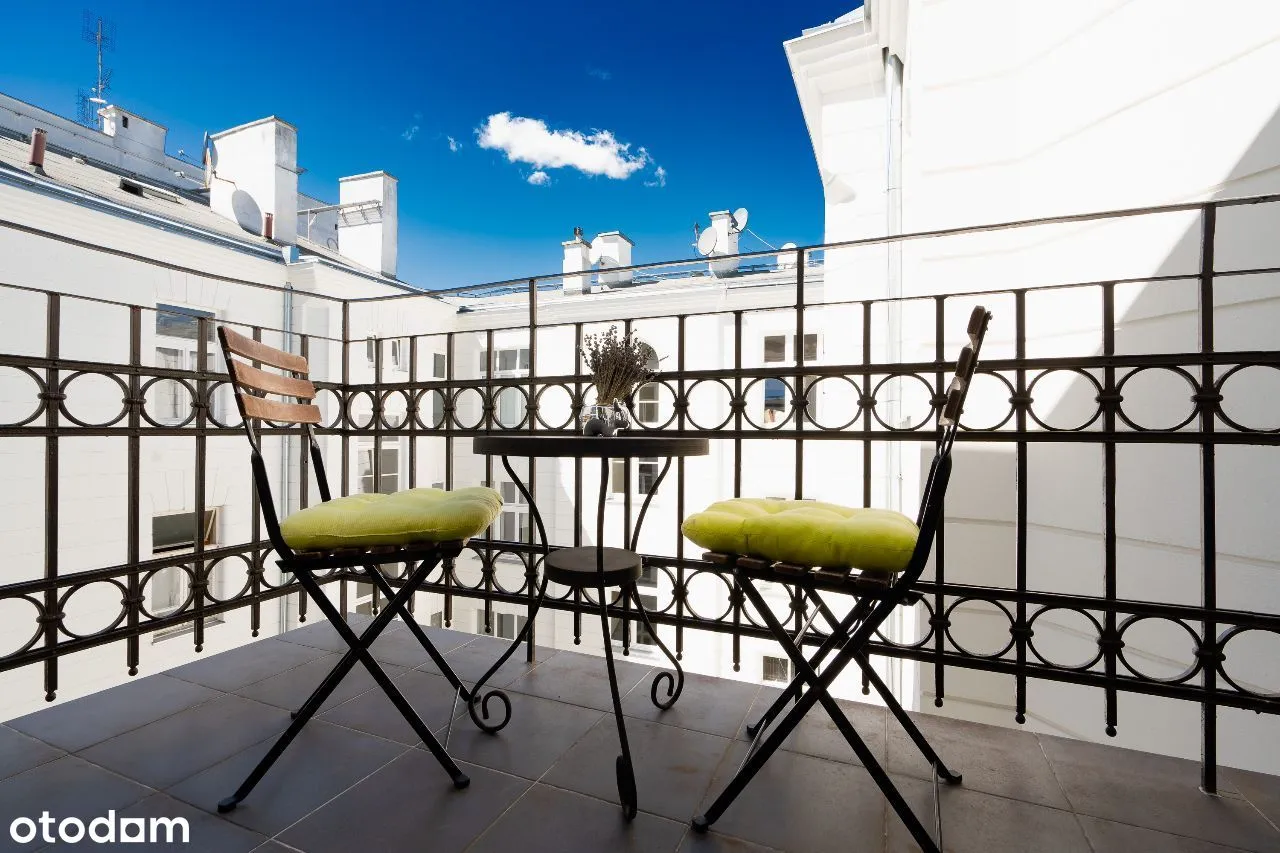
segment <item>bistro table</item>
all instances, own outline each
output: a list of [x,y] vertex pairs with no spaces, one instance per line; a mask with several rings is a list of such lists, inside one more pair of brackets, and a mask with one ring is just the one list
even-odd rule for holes
[[[650,635],[672,664],[676,674],[664,671],[654,677],[650,693],[652,702],[663,711],[679,700],[685,674],[675,656],[657,636],[635,586],[643,571],[643,560],[636,551],[640,528],[653,497],[676,457],[707,455],[710,442],[704,438],[684,438],[626,432],[610,436],[503,434],[476,437],[473,441],[474,453],[501,456],[503,467],[527,503],[542,543],[544,562],[543,577],[526,623],[513,643],[476,684],[468,708],[473,721],[485,731],[497,732],[511,719],[510,699],[499,689],[483,694],[483,686],[526,638],[545,596],[549,580],[572,588],[597,590],[605,658],[621,752],[615,765],[620,800],[625,818],[630,821],[637,813],[637,790],[616,676],[605,587],[619,586],[621,601],[631,600]],[[601,463],[595,546],[551,549],[534,498],[508,462],[512,456],[531,458],[599,458]],[[604,546],[604,523],[610,461],[636,457],[665,457],[665,463],[644,499],[627,549]],[[490,712],[490,701],[496,699],[504,706],[503,718],[495,721]],[[659,687],[665,683],[666,697],[659,698]]]

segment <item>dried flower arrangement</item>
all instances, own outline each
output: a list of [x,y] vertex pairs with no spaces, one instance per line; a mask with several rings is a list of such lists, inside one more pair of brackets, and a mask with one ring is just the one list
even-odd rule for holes
[[653,373],[647,366],[654,353],[652,347],[638,339],[633,332],[619,336],[617,325],[612,325],[604,334],[590,334],[585,336],[582,351],[584,360],[594,379],[597,397],[596,405],[606,406],[622,401],[629,397],[636,386],[650,379]]

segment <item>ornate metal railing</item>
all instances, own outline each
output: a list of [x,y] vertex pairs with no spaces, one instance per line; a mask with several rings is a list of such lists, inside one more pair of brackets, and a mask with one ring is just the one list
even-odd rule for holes
[[[1280,446],[1280,426],[1246,426],[1230,414],[1231,381],[1250,368],[1280,370],[1280,350],[1215,348],[1215,285],[1224,278],[1247,282],[1280,271],[1278,267],[1215,268],[1220,210],[1280,202],[1270,196],[962,229],[796,250],[789,310],[796,342],[802,342],[816,312],[838,310],[860,322],[857,358],[843,363],[811,363],[800,345],[787,363],[759,365],[744,356],[744,329],[754,313],[779,307],[711,307],[665,317],[676,325],[674,365],[653,377],[669,398],[669,417],[638,427],[675,435],[710,435],[723,442],[734,470],[733,496],[742,493],[744,455],[751,442],[788,442],[794,447],[793,497],[807,496],[805,454],[814,442],[847,442],[860,462],[862,502],[873,503],[873,455],[884,448],[931,442],[952,353],[944,351],[949,317],[981,300],[1003,315],[1009,355],[993,350],[978,372],[1000,388],[1001,407],[984,426],[966,425],[959,442],[1006,445],[1013,455],[1014,584],[1001,588],[949,580],[946,529],[939,531],[932,579],[921,583],[924,631],[910,640],[880,635],[875,653],[932,664],[932,692],[941,706],[948,668],[980,670],[1012,676],[1015,718],[1025,720],[1028,682],[1042,679],[1097,688],[1105,695],[1104,729],[1113,735],[1119,722],[1119,693],[1137,693],[1197,702],[1203,709],[1204,786],[1216,786],[1218,707],[1280,713],[1280,695],[1233,674],[1227,660],[1234,641],[1246,634],[1280,635],[1280,614],[1227,609],[1218,606],[1218,448],[1230,445]],[[41,577],[0,585],[0,607],[29,606],[31,634],[0,657],[0,671],[41,663],[47,699],[58,690],[58,658],[94,646],[123,641],[128,673],[139,669],[141,635],[189,624],[198,651],[209,619],[246,607],[256,637],[264,603],[299,592],[288,578],[273,577],[271,557],[246,480],[244,502],[252,507],[250,536],[239,546],[209,548],[195,535],[192,553],[144,562],[140,500],[142,441],[178,436],[193,441],[194,518],[204,518],[209,440],[230,434],[236,426],[219,418],[215,401],[225,381],[209,343],[212,318],[195,318],[195,369],[157,368],[142,356],[144,318],[155,308],[93,300],[128,314],[128,362],[68,360],[60,350],[62,305],[88,298],[7,286],[0,296],[20,292],[44,302],[44,352],[0,355],[0,369],[29,381],[32,412],[0,427],[0,439],[39,439],[43,444],[44,533]],[[425,441],[442,442],[445,486],[457,485],[454,468],[466,438],[505,429],[568,434],[587,402],[590,382],[578,354],[571,373],[539,375],[539,336],[556,327],[580,346],[585,330],[611,319],[540,324],[540,295],[557,275],[523,280],[527,301],[520,325],[374,336],[372,383],[352,381],[352,366],[367,340],[353,333],[351,313],[381,302],[440,298],[415,294],[359,300],[322,299],[341,320],[341,334],[330,336],[245,324],[256,336],[275,335],[303,354],[334,353],[341,367],[321,383],[331,420],[319,432],[335,443],[341,492],[352,492],[352,440],[398,438],[408,443],[407,486],[418,485],[416,457]],[[1104,223],[1174,213],[1195,214],[1199,258],[1193,270],[920,297],[849,300],[833,298],[830,269],[820,304],[810,301],[815,256],[827,252],[1032,227]],[[1186,445],[1199,451],[1194,465],[1200,500],[1199,605],[1133,600],[1120,597],[1117,449],[1130,445]],[[1042,592],[1029,582],[1030,459],[1033,447],[1090,444],[1101,451],[1101,595]],[[59,564],[60,449],[66,441],[90,436],[122,438],[127,458],[125,560],[114,567],[65,573]],[[729,635],[736,667],[743,638],[771,636],[726,573],[698,558],[674,530],[672,553],[646,556],[647,564],[664,575],[669,593],[652,614],[658,626],[670,626],[679,653],[693,630]],[[458,600],[480,601],[490,628],[495,604],[529,604],[541,550],[530,540],[473,539],[467,553],[481,564],[479,580],[466,580],[450,565],[438,570],[423,590],[442,595],[446,622]],[[1117,340],[1119,290],[1132,286],[1170,287],[1179,281],[1193,287],[1196,346],[1124,353]],[[1056,292],[1095,293],[1100,319],[1096,354],[1029,357],[1028,302]],[[881,313],[925,304],[932,319],[933,357],[912,361],[882,359],[874,339]],[[1153,620],[1185,633],[1192,651],[1185,672],[1153,675],[1126,651],[1128,633]],[[471,335],[490,354],[498,336],[523,329],[531,367],[525,376],[461,375],[458,342]],[[1147,427],[1126,403],[1126,390],[1153,371],[1183,382],[1185,413],[1161,428]],[[1079,616],[1092,651],[1086,660],[1064,664],[1036,644],[1037,622],[1059,612]],[[1062,426],[1036,407],[1036,389],[1057,373],[1075,377],[1093,398],[1079,422]],[[710,315],[731,323],[732,361],[709,369],[689,367],[689,326]],[[981,604],[1008,623],[1000,649],[972,651],[954,633],[956,611]],[[67,612],[78,594],[103,583],[119,592],[119,607],[104,626],[85,632],[68,623]],[[120,389],[120,411],[97,423],[76,415],[75,384],[92,374]],[[185,601],[165,614],[150,611],[145,591],[158,572],[177,567],[187,576]],[[851,418],[831,424],[813,410],[810,397],[820,383],[843,383],[857,404]],[[148,393],[167,380],[185,388],[191,411],[179,422],[165,422],[149,413]],[[932,416],[904,426],[890,415],[903,383],[919,384]],[[748,408],[753,389],[770,380],[786,388],[780,413],[771,423],[756,422]],[[408,373],[397,381],[383,368],[387,339],[395,337],[409,346]],[[574,638],[591,603],[588,593],[565,592],[545,606],[574,614]],[[444,351],[445,376],[419,376],[419,347],[429,338]],[[722,418],[698,422],[694,398],[711,386],[728,402]],[[689,590],[701,577],[719,585],[719,613],[698,612]],[[685,463],[679,460],[668,483],[677,521],[689,512]],[[554,544],[581,545],[582,467],[574,468],[574,541]],[[498,398],[512,388],[524,414],[504,423]],[[519,584],[505,583],[498,565],[503,554],[522,561]],[[629,484],[621,506],[626,539],[630,539],[635,510]],[[542,402],[553,389],[569,402],[567,411],[551,417]],[[336,571],[327,577],[346,608],[351,577]],[[298,457],[299,505],[308,499],[307,459]],[[236,582],[215,592],[209,580],[229,565]],[[471,289],[510,296],[509,282]],[[803,602],[792,595],[795,625],[804,623]],[[372,454],[372,478],[380,483],[380,453]],[[618,317],[615,322],[629,330],[636,318]],[[486,478],[492,482],[493,459],[485,459]]]

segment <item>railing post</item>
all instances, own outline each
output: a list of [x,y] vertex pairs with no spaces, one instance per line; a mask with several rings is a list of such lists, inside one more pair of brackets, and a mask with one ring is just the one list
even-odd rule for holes
[[205,377],[209,369],[208,360],[208,344],[213,328],[208,318],[200,316],[197,320],[197,369],[196,392],[193,404],[196,408],[195,463],[194,481],[195,531],[192,571],[193,575],[192,603],[195,616],[193,641],[197,653],[203,651],[205,626],[204,622],[205,594],[213,569],[206,565],[202,557],[205,547],[205,523],[207,467],[207,440],[209,401],[209,383]]
[[[59,597],[56,584],[59,572],[59,443],[58,435],[60,408],[64,396],[60,382],[58,363],[60,348],[60,294],[48,293],[46,297],[46,352],[49,362],[45,377],[45,389],[42,395],[45,405],[45,424],[48,431],[45,440],[45,555],[45,579],[51,584],[44,596],[44,610],[41,616],[45,646],[52,651],[56,649],[63,616],[59,609]],[[46,659],[44,668],[45,700],[55,700],[58,687],[58,664],[56,655]]]
[[[528,282],[529,316],[529,342],[530,360],[528,394],[526,412],[527,426],[530,432],[535,431],[538,407],[536,390],[537,364],[537,280],[531,277]],[[526,618],[529,623],[526,648],[526,662],[531,663],[535,662],[536,626],[532,618],[536,599],[537,566],[538,558],[533,549],[534,541],[534,526],[530,517],[526,542],[530,547],[526,563]],[[528,457],[528,491],[536,501],[537,496],[536,463],[535,457]]]
[[[1216,510],[1215,419],[1221,397],[1216,386],[1212,357],[1215,349],[1214,330],[1214,265],[1217,205],[1211,202],[1203,206],[1199,287],[1198,292],[1200,367],[1200,387],[1195,399],[1199,408],[1202,442],[1200,447],[1202,491],[1201,503],[1202,543],[1202,604],[1210,618],[1217,607],[1216,534]],[[1202,705],[1202,789],[1208,793],[1217,793],[1217,669],[1222,655],[1217,645],[1217,621],[1207,617],[1202,626],[1202,640],[1198,656],[1203,665],[1203,683],[1205,695]]]
[[[129,405],[127,449],[127,499],[126,552],[129,563],[136,566],[140,559],[140,505],[141,497],[140,470],[141,412],[145,401],[142,396],[140,371],[141,365],[141,337],[142,309],[136,305],[130,308],[129,327]],[[145,597],[137,570],[129,574],[126,597],[127,623],[131,630],[137,630],[140,620],[140,609]],[[126,645],[127,668],[130,676],[136,676],[140,663],[140,638],[135,634],[128,638]]]

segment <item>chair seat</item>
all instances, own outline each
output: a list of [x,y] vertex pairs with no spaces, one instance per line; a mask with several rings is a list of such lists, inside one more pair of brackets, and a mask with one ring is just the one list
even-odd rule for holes
[[903,514],[889,510],[846,507],[825,502],[770,499],[739,498],[717,502],[704,511],[687,517],[682,526],[683,535],[703,548],[720,553],[746,555],[795,564],[876,572],[897,573],[906,567],[914,551],[919,531],[915,523]]
[[377,546],[398,546],[469,539],[485,530],[501,511],[502,501],[497,491],[482,487],[470,487],[449,491],[427,488],[412,489],[390,494],[359,494],[331,500],[292,514],[279,525],[286,543],[296,551],[320,551]]
[[636,582],[641,577],[643,570],[642,559],[636,553],[619,548],[605,547],[598,550],[595,546],[558,549],[551,552],[545,562],[546,575],[551,581],[571,587],[588,588],[596,587],[601,580],[598,568],[598,558],[603,556],[603,582],[607,587]]

